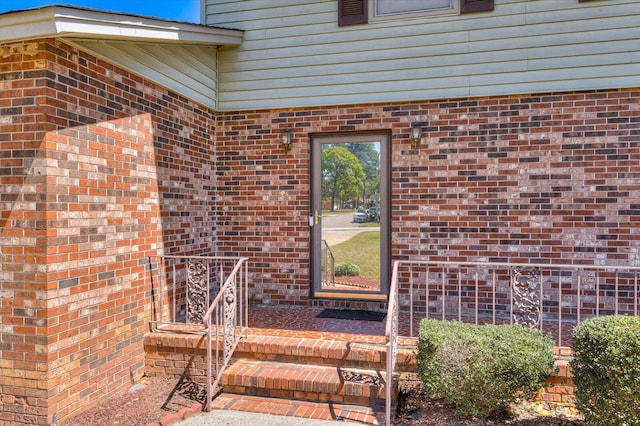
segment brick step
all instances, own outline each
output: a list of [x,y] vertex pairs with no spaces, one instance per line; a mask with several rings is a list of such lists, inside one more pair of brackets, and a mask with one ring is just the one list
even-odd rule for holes
[[[242,339],[234,353],[235,358],[251,359],[304,364],[311,364],[386,370],[386,346],[381,343],[318,339],[309,339],[293,337],[282,337],[251,335],[246,339]],[[409,344],[406,348],[399,348],[396,371],[407,372],[416,371],[415,344]]]
[[314,402],[274,398],[268,398],[256,396],[221,393],[212,403],[212,409],[218,409],[231,410],[315,419],[320,420],[339,420],[364,424],[380,425],[384,424],[385,412],[383,407],[376,407],[324,402]]
[[358,404],[370,406],[384,405],[385,395],[385,373],[381,371],[319,365],[283,363],[257,360],[236,359],[224,370],[221,383],[224,392],[238,394],[309,401],[348,404]]
[[[386,349],[383,336],[379,336],[379,342],[368,342],[275,336],[250,334],[245,338],[241,339],[234,353],[234,358],[239,358],[305,364],[312,364],[386,370]],[[202,335],[189,334],[148,333],[145,337],[145,347],[149,371],[155,370],[167,376],[171,371],[161,371],[170,360],[180,358],[182,353],[186,352],[200,356],[206,354],[205,340]],[[396,372],[416,371],[416,346],[410,342],[409,346],[398,351]],[[223,342],[218,342],[219,347],[223,348]]]
[[373,369],[386,369],[386,348],[383,344],[298,338],[294,337],[250,336],[246,339],[242,339],[234,353],[235,358],[251,359],[302,364],[316,364],[321,365],[364,368]]
[[[386,347],[381,343],[366,343],[351,341],[330,340],[259,335],[251,335],[242,339],[234,353],[234,358],[303,364],[314,364],[350,368],[361,368],[386,371]],[[146,333],[144,340],[145,350],[146,373],[151,376],[179,377],[184,374],[185,368],[189,367],[189,374],[196,382],[205,382],[203,376],[206,372],[206,341],[203,335],[193,334]],[[400,350],[398,354],[396,372],[409,372],[416,371],[415,345]],[[219,342],[218,346],[222,349],[223,343]],[[380,342],[385,339],[380,335]]]

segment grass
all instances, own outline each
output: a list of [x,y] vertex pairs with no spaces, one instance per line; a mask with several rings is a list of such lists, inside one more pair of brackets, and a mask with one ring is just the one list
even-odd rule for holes
[[371,231],[361,232],[350,239],[331,247],[336,264],[342,262],[349,261],[355,264],[360,268],[360,276],[375,277],[379,277],[380,273],[380,232]]
[[365,222],[360,224],[360,227],[380,227],[380,223],[378,222]]

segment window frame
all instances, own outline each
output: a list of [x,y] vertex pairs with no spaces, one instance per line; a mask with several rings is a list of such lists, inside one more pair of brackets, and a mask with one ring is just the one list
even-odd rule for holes
[[456,15],[460,14],[460,0],[451,0],[452,6],[451,8],[438,9],[421,11],[416,11],[400,12],[376,16],[376,0],[367,0],[369,13],[369,22],[373,22],[393,20],[418,18],[423,17],[447,15]]
[[[414,12],[386,15],[383,17],[376,17],[372,20],[379,21],[406,19],[414,19],[420,16],[430,16],[463,14],[481,12],[490,12],[494,10],[494,6],[495,0],[454,0],[457,10],[447,9],[439,11],[427,11],[426,13]],[[373,13],[368,11],[374,9],[374,0],[338,0],[338,18],[337,22],[339,27],[358,24],[367,24],[372,18]]]

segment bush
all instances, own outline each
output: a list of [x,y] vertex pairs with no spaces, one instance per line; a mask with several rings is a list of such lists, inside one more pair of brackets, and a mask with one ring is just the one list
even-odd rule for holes
[[360,274],[360,270],[358,266],[350,262],[343,262],[335,265],[334,271],[336,276],[357,276]]
[[575,386],[576,405],[589,423],[603,426],[614,425],[640,426],[640,317],[614,315],[586,320],[574,329],[573,360],[569,363],[573,370],[573,378]]
[[543,337],[539,331],[515,325],[487,325],[479,326],[457,322],[449,322],[425,319],[420,323],[418,363],[419,372],[427,394],[432,397],[439,397],[461,417],[487,418],[495,410],[504,409],[515,402],[530,398],[543,387],[543,383],[555,370],[552,338]]

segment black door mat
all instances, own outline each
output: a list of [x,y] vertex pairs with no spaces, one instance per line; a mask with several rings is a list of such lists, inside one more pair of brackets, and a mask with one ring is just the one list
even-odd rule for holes
[[334,309],[325,309],[316,316],[318,318],[346,319],[351,320],[377,321],[381,321],[386,317],[386,312],[381,312],[365,310]]

